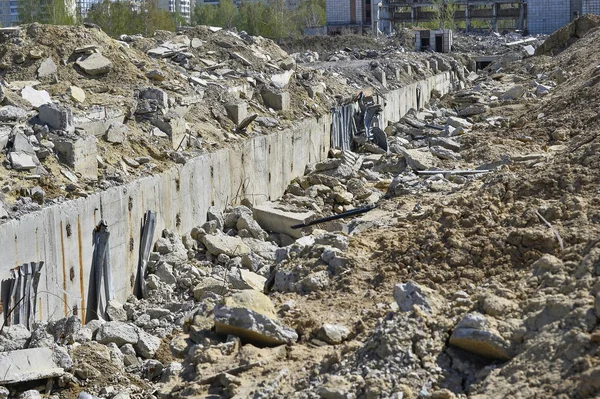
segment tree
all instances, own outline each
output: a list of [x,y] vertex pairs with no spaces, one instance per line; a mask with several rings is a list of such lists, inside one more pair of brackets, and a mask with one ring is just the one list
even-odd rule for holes
[[76,19],[73,10],[70,10],[66,3],[66,0],[19,0],[19,23],[31,23],[36,22],[48,24],[63,25],[72,25],[76,23]]
[[198,25],[204,25],[211,26],[215,25],[216,18],[217,6],[208,4],[203,4],[201,5],[197,5],[194,9],[193,17],[192,18],[193,24]]
[[269,36],[279,42],[285,37],[294,36],[297,32],[298,27],[294,19],[294,13],[287,6],[286,0],[269,0],[268,5],[267,22],[270,29]]
[[232,0],[221,0],[216,10],[215,21],[215,25],[225,28],[232,28],[236,26],[237,19],[238,15],[238,10]]
[[324,26],[326,22],[326,8],[324,0],[303,0],[299,5],[297,9],[298,20],[301,28],[312,27]]
[[123,34],[131,34],[138,33],[139,25],[138,21],[139,17],[133,8],[133,3],[127,2],[104,0],[103,2],[95,4],[91,7],[87,14],[86,21],[97,24],[105,32],[110,36],[117,37]]
[[458,10],[458,6],[454,0],[431,0],[432,6],[432,16],[431,20],[434,26],[438,29],[454,29],[455,25],[454,14]]
[[238,30],[244,30],[251,35],[257,36],[258,35],[264,36],[268,35],[268,27],[266,22],[268,15],[268,5],[263,1],[243,1],[238,11]]

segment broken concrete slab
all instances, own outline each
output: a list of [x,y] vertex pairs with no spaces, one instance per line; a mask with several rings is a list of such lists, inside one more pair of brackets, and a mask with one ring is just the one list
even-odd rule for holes
[[101,54],[99,53],[93,53],[85,58],[78,61],[74,64],[80,68],[86,73],[90,75],[95,76],[105,74],[112,70],[112,62]]
[[56,362],[51,348],[44,347],[4,352],[0,352],[0,384],[5,385],[58,377],[64,374],[63,368],[59,367]]
[[146,77],[149,79],[157,81],[163,81],[166,79],[166,75],[161,71],[156,69],[152,70],[151,70],[146,73]]
[[133,325],[119,321],[110,321],[102,324],[98,329],[96,333],[96,340],[102,344],[107,344],[114,342],[118,347],[128,343],[131,344],[137,344],[139,338],[138,335],[138,329]]
[[209,252],[214,255],[224,254],[231,257],[242,256],[251,252],[249,247],[244,243],[240,237],[236,236],[229,236],[222,234],[216,235],[207,235],[202,238],[203,242]]
[[26,135],[20,132],[17,132],[14,137],[13,142],[13,151],[26,153],[31,155],[35,155],[35,150]]
[[43,90],[37,90],[30,86],[28,86],[21,90],[21,94],[22,98],[31,104],[33,108],[38,109],[41,105],[47,104],[51,102],[51,96],[47,91]]
[[458,111],[458,116],[463,117],[467,117],[482,114],[488,111],[489,110],[489,106],[478,104],[474,104],[469,106]]
[[39,163],[39,161],[36,162],[37,158],[33,155],[20,152],[10,152],[8,156],[11,163],[12,168],[16,170],[28,170],[36,168]]
[[27,111],[21,108],[10,105],[0,107],[0,122],[16,122],[26,120],[28,115]]
[[303,212],[294,212],[287,210],[280,209],[277,203],[270,202],[266,202],[262,204],[254,206],[253,211],[253,216],[260,226],[267,231],[285,234],[294,238],[298,238],[302,237],[302,229],[292,229],[291,226],[304,223],[315,215],[315,213],[311,211]]
[[437,162],[436,158],[432,155],[430,151],[424,151],[417,149],[400,149],[401,153],[405,158],[408,165],[410,167],[414,170],[427,170],[432,168],[436,166]]
[[472,128],[473,124],[462,118],[450,116],[447,119],[447,125],[457,128],[461,128],[468,129]]

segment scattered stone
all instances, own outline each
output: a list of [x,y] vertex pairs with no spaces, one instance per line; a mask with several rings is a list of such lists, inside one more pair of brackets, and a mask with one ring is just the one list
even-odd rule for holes
[[120,144],[124,142],[128,131],[128,127],[120,122],[112,122],[106,132],[104,137],[107,142],[115,144]]
[[520,85],[515,85],[502,94],[501,98],[504,100],[515,100],[521,98],[525,94],[525,90],[524,86]]
[[242,256],[250,253],[250,248],[244,243],[240,237],[229,236],[221,234],[215,235],[207,235],[203,237],[203,243],[211,254],[216,255],[225,254],[231,257]]
[[429,151],[424,151],[416,149],[401,149],[401,153],[405,158],[408,165],[410,167],[414,170],[427,170],[432,168],[437,165],[437,161]]
[[488,329],[488,323],[484,316],[475,314],[469,314],[462,319],[457,325],[452,334],[449,341],[450,345],[456,346],[467,351],[486,357],[501,360],[508,360],[512,358],[510,346],[500,335]]
[[162,71],[158,70],[151,70],[146,73],[146,77],[152,80],[158,81],[160,82],[165,80],[166,79],[166,75]]
[[0,122],[15,122],[25,120],[27,117],[27,111],[21,108],[9,105],[0,108]]
[[112,62],[101,54],[99,53],[94,53],[74,63],[86,73],[90,75],[95,76],[105,74],[112,70]]
[[21,95],[23,99],[30,103],[32,107],[37,109],[42,105],[50,103],[51,99],[50,95],[47,91],[43,90],[37,90],[30,86],[27,86],[21,90]]
[[84,90],[76,86],[70,86],[69,91],[70,98],[79,103],[84,103],[86,99],[86,95]]
[[317,337],[322,340],[332,345],[337,345],[342,343],[349,336],[350,332],[348,328],[342,325],[336,324],[324,324],[321,328],[317,333]]
[[127,321],[127,313],[123,307],[121,303],[114,299],[109,301],[106,310],[107,316],[110,321],[116,321],[123,322]]
[[134,348],[137,354],[143,358],[150,359],[154,357],[160,346],[161,342],[160,338],[154,336],[149,334],[142,330],[139,330],[139,337],[138,342],[134,344]]
[[96,335],[96,340],[102,344],[107,344],[113,342],[119,346],[119,347],[125,344],[136,344],[138,341],[138,335],[136,327],[127,323],[118,321],[110,321],[101,325],[98,329]]
[[38,78],[42,79],[43,78],[55,75],[57,72],[57,67],[53,60],[50,58],[46,58],[41,64],[37,71],[38,74]]
[[415,283],[415,282],[410,281],[406,283],[396,284],[394,287],[393,296],[401,312],[408,312],[413,310],[414,306],[418,306],[424,311],[431,314],[433,311],[432,303],[430,301],[430,297],[432,294],[431,290]]

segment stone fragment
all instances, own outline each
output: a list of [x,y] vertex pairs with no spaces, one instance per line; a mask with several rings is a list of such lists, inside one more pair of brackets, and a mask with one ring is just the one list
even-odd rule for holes
[[228,274],[228,279],[234,290],[235,289],[239,289],[243,290],[248,289],[252,289],[261,292],[264,290],[264,286],[266,281],[266,278],[253,272],[243,269],[236,268],[232,268]]
[[430,148],[430,152],[434,155],[441,159],[450,160],[459,160],[461,159],[461,155],[449,149],[439,146],[433,146],[431,147]]
[[38,74],[38,78],[42,79],[43,78],[55,75],[57,72],[57,67],[53,60],[50,58],[46,58],[41,64],[38,68],[37,72]]
[[39,118],[41,122],[47,124],[53,129],[66,131],[72,133],[74,130],[73,114],[71,108],[66,107],[49,103],[51,104],[44,104],[39,107]]
[[166,76],[162,71],[158,70],[154,69],[156,70],[151,70],[146,73],[146,77],[152,80],[159,81],[164,81],[166,78]]
[[336,324],[326,324],[321,327],[317,333],[317,338],[318,338],[330,344],[335,345],[341,344],[345,339],[349,337],[350,332],[348,328],[342,325]]
[[11,163],[12,168],[16,170],[28,170],[36,168],[40,161],[36,162],[35,154],[33,155],[21,152],[10,152],[8,156]]
[[460,328],[454,330],[449,341],[450,345],[456,346],[467,351],[486,357],[501,360],[508,360],[512,357],[510,352],[510,348],[507,342],[498,335],[488,331],[469,328]]
[[236,229],[239,231],[243,229],[247,230],[251,236],[257,239],[266,240],[267,234],[260,226],[252,217],[251,215],[243,214],[237,219]]
[[127,313],[120,302],[112,298],[108,303],[106,310],[107,316],[110,321],[118,321],[123,322],[127,321]]
[[207,235],[203,237],[203,242],[209,252],[214,255],[226,254],[231,257],[241,256],[250,253],[250,248],[244,243],[240,237],[236,236],[229,236],[221,234],[216,235]]
[[113,342],[119,346],[126,344],[136,344],[138,341],[138,333],[136,327],[127,323],[116,321],[110,321],[101,325],[98,329],[96,335],[96,341],[103,344],[107,344]]
[[429,139],[429,142],[431,146],[438,146],[443,147],[456,152],[460,151],[461,147],[459,143],[452,139],[447,137],[433,137]]
[[523,97],[525,90],[524,86],[520,85],[515,85],[502,94],[501,99],[504,100],[514,100]]
[[202,46],[202,40],[198,38],[192,38],[191,43],[191,47],[194,49],[196,49]]
[[217,229],[219,230],[223,230],[224,224],[224,218],[223,214],[220,209],[214,206],[210,206],[208,209],[207,214],[207,221],[213,221],[213,220],[217,222]]
[[110,125],[105,134],[104,138],[108,143],[118,144],[123,143],[126,137],[128,130],[127,126],[120,122],[114,122],[110,124]]
[[225,295],[228,291],[227,284],[223,281],[210,277],[206,277],[201,279],[199,283],[193,288],[194,296],[196,300],[200,300],[205,294],[209,292],[214,293],[220,295]]
[[142,99],[152,100],[156,100],[159,106],[163,108],[168,108],[168,94],[163,90],[152,87],[143,89],[139,93],[139,97]]
[[83,177],[88,179],[97,180],[98,170],[97,149],[96,138],[92,135],[80,136],[72,138],[61,136],[52,136],[51,140],[54,145],[54,148],[59,157],[60,162],[64,163],[72,167],[76,173],[80,173]]
[[490,329],[488,325],[489,323],[486,317],[480,314],[474,313],[467,315],[461,319],[455,328],[449,340],[449,344],[484,357],[502,360],[509,360],[512,356],[510,345],[498,334]]
[[68,92],[71,98],[72,99],[77,102],[81,103],[85,102],[86,96],[85,91],[77,86],[70,86],[69,90]]
[[423,151],[416,149],[401,149],[401,153],[405,158],[408,165],[410,167],[414,170],[427,170],[432,168],[437,165],[437,161],[435,157],[428,151]]
[[[266,88],[261,92],[262,98],[266,106],[271,108],[275,110],[286,110],[290,108],[291,102],[291,98],[289,92],[285,91],[278,92],[270,90]],[[258,123],[258,117],[257,120]]]
[[226,299],[225,304],[214,309],[214,315],[215,325],[217,333],[226,335],[231,334],[238,336],[244,341],[258,345],[274,346],[284,344],[294,344],[298,338],[297,333],[277,320],[274,307],[269,298],[263,294],[253,290],[245,290]]
[[279,89],[282,89],[289,84],[291,78],[294,73],[294,71],[290,70],[287,71],[279,74],[275,74],[271,76],[271,83],[276,87]]
[[412,311],[414,306],[418,306],[424,311],[428,313],[433,313],[433,307],[431,301],[430,303],[431,290],[412,281],[406,283],[396,284],[394,287],[393,296],[399,308],[399,310],[405,312]]
[[50,103],[51,99],[50,95],[47,91],[43,90],[37,90],[30,86],[27,86],[21,90],[21,94],[22,98],[31,104],[33,108],[37,109],[42,105]]
[[74,63],[86,73],[93,76],[109,73],[112,69],[112,62],[101,54],[99,53],[94,53]]
[[447,125],[451,126],[455,128],[459,128],[468,129],[472,128],[473,124],[462,118],[450,116],[447,119]]
[[22,121],[28,118],[27,111],[21,108],[14,106],[8,105],[0,108],[0,122],[15,122]]
[[33,389],[22,392],[19,396],[18,394],[18,399],[42,399],[42,397],[39,391],[34,389]]
[[149,334],[142,330],[139,330],[138,334],[139,336],[138,342],[134,344],[134,348],[137,354],[142,357],[146,359],[150,359],[154,357],[160,346],[161,342],[160,338],[154,336]]
[[243,101],[238,101],[238,102],[227,104],[225,106],[228,115],[231,120],[238,126],[247,116],[247,103]]
[[475,104],[474,104],[462,109],[458,112],[458,116],[463,117],[467,117],[482,114],[488,111],[489,107],[485,105]]

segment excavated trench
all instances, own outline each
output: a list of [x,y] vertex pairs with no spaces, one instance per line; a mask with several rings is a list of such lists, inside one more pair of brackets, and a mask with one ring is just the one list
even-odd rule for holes
[[[246,198],[255,204],[276,199],[283,194],[289,182],[304,173],[306,165],[325,159],[332,144],[341,139],[332,135],[332,114],[319,119],[309,119],[296,123],[294,127],[278,133],[252,138],[240,144],[194,158],[163,173],[148,177],[83,198],[57,204],[0,225],[0,240],[2,244],[2,275],[9,275],[12,268],[31,262],[44,262],[38,287],[35,320],[44,321],[60,319],[72,313],[84,320],[91,306],[89,302],[95,253],[94,233],[101,223],[107,227],[113,297],[122,302],[133,292],[137,274],[140,254],[141,234],[145,214],[149,211],[156,212],[156,232],[166,228],[183,235],[206,221],[206,212],[209,206],[221,208],[237,203]],[[444,95],[451,90],[456,79],[453,72],[443,72],[387,93],[385,97],[375,96],[383,106],[381,121],[384,127],[388,121],[397,121],[409,110],[428,102],[432,89]]]

